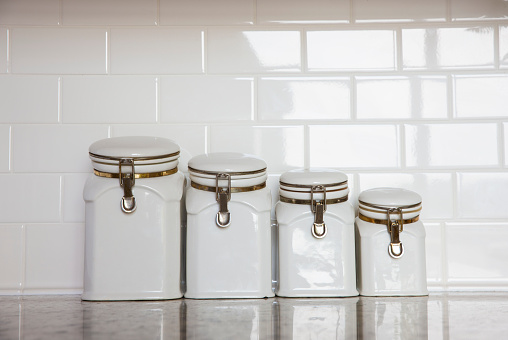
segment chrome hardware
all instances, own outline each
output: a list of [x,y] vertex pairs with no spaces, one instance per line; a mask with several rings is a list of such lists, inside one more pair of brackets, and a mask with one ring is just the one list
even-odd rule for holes
[[[219,211],[216,216],[216,223],[218,227],[224,228],[228,227],[231,222],[231,218],[230,213],[228,209],[228,203],[231,198],[231,177],[229,174],[219,173],[216,176],[216,186],[215,190],[216,194],[216,200],[219,204]],[[219,181],[227,181],[227,187],[220,187]]]
[[[119,161],[119,177],[120,185],[124,190],[124,194],[121,201],[121,208],[123,212],[127,213],[131,213],[135,211],[137,206],[135,198],[132,192],[132,188],[135,183],[135,175],[134,160],[131,158],[124,158]],[[122,173],[122,166],[129,166],[131,171],[130,173]]]
[[[311,187],[311,209],[315,216],[313,225],[311,230],[313,237],[320,239],[325,237],[327,233],[327,228],[323,218],[324,214],[326,210],[326,187],[321,185]],[[323,199],[315,202],[314,197],[314,192],[320,189],[323,194]]]
[[[403,231],[403,215],[402,210],[399,206],[398,208],[391,208],[387,210],[387,222],[388,232],[390,233],[391,241],[388,250],[390,256],[395,259],[402,257],[404,252],[404,248],[402,243],[399,238],[399,234]],[[390,214],[395,213],[399,214],[399,220],[392,221]]]

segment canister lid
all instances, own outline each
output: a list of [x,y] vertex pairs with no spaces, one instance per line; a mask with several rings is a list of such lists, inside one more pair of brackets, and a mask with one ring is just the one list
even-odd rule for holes
[[266,172],[265,171],[267,166],[265,161],[258,157],[241,153],[226,152],[222,153],[212,153],[196,156],[191,159],[188,164],[190,172],[197,173],[214,175],[218,173],[226,173],[232,176],[237,175],[254,175]]
[[288,171],[282,174],[280,178],[280,184],[284,186],[294,186],[309,187],[318,185],[322,185],[327,187],[343,185],[347,184],[348,179],[347,175],[337,170],[331,169],[319,169],[297,169]]
[[119,162],[123,159],[132,159],[136,168],[136,172],[150,172],[163,170],[176,167],[178,163],[178,159],[180,152],[178,144],[166,138],[147,136],[129,136],[127,137],[117,137],[104,139],[97,141],[90,145],[89,152],[93,165],[96,170],[110,172],[118,172]]
[[389,209],[401,209],[404,218],[410,218],[420,215],[422,199],[420,195],[412,191],[400,188],[385,188],[376,188],[364,191],[359,196],[359,207],[360,213],[366,216],[377,218],[384,217]]

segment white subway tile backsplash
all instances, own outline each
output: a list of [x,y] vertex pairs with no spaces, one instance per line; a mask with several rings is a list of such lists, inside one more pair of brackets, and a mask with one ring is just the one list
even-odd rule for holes
[[357,117],[360,119],[405,119],[411,118],[418,119],[442,119],[447,118],[447,80],[445,76],[424,77],[397,77],[359,77],[356,79],[357,89],[356,94],[357,106]]
[[508,117],[508,99],[507,95],[508,87],[508,75],[501,75],[487,76],[453,76],[454,87],[455,117],[460,118],[475,118],[498,117]]
[[62,74],[106,74],[106,29],[102,28],[31,28],[19,27],[10,30],[11,64],[12,73]]
[[203,0],[189,0],[185,1],[173,0],[160,0],[160,24],[165,25],[229,25],[250,24],[254,24],[255,8],[253,0],[217,0],[213,1]]
[[203,72],[202,30],[198,28],[168,28],[158,27],[156,28],[111,28],[111,56],[110,54],[111,73],[116,74],[198,74]]
[[[508,249],[505,242],[508,238],[508,225],[505,223],[446,223],[446,233],[447,263],[449,279],[449,284],[452,288],[456,285],[459,286],[467,285],[478,288],[492,286],[497,284],[497,286],[505,286],[508,282],[508,266],[506,266],[506,260],[508,257]],[[480,245],[482,251],[476,251]]]
[[473,173],[463,172],[458,174],[458,196],[457,200],[458,216],[461,218],[472,218],[493,219],[497,218],[504,219],[508,218],[508,198],[506,194],[508,187],[508,172],[491,172],[483,173],[477,172]]
[[307,31],[307,51],[308,69],[312,71],[355,70],[394,70],[396,66],[395,35],[395,31],[391,30],[342,30],[338,31]]
[[440,223],[424,223],[426,235],[425,239],[426,261],[427,281],[429,286],[437,286],[443,283],[444,280],[443,275],[443,265],[442,226]]
[[90,145],[97,140],[108,137],[108,127],[100,125],[16,125],[12,127],[12,167],[15,172],[90,172],[92,168],[88,155],[88,149]]
[[472,124],[432,124],[410,125],[405,125],[406,145],[406,161],[408,167],[424,168],[441,167],[493,167],[499,165],[497,125],[488,123]]
[[0,224],[0,294],[7,293],[19,294],[21,292],[23,279],[23,257],[24,253],[23,234],[23,225],[6,225]]
[[499,53],[500,67],[503,68],[508,68],[508,26],[500,26],[499,29]]
[[403,65],[404,69],[442,69],[475,68],[482,69],[494,67],[494,27],[490,26],[472,26],[470,27],[448,28],[411,28],[402,30],[402,43]]
[[63,25],[155,25],[157,21],[157,0],[88,0],[84,2],[80,0],[62,0],[62,7]]
[[259,79],[257,88],[258,98],[258,118],[262,120],[321,119],[346,119],[350,118],[350,78],[328,77],[285,77],[269,78],[267,77]]
[[14,1],[0,1],[0,25],[56,25],[60,24],[59,15],[59,10],[60,0],[18,0]]
[[2,209],[0,216],[0,223],[7,223],[44,222],[55,222],[60,220],[60,176],[52,174],[0,174],[0,185],[3,193],[0,197],[0,205]]
[[2,100],[0,100],[0,123],[58,123],[59,95],[59,78],[55,76],[15,76],[7,75],[5,76],[0,76],[0,91]]
[[112,137],[125,136],[152,136],[168,138],[176,142],[180,147],[180,153],[178,169],[181,171],[187,172],[187,165],[189,160],[193,157],[207,152],[207,129],[205,126],[193,125],[165,125],[167,124],[139,125],[130,124],[128,125],[112,125]]
[[508,16],[508,4],[506,1],[492,0],[450,0],[450,8],[452,20],[478,20],[501,19],[506,19]]
[[0,125],[0,172],[8,172],[10,169],[10,125]]
[[454,179],[451,173],[360,173],[359,178],[360,190],[362,191],[373,188],[380,187],[394,187],[403,188],[417,192],[422,198],[422,210],[421,217],[423,220],[430,219],[449,219],[453,218],[454,200]]
[[210,28],[208,31],[208,47],[207,60],[208,72],[213,73],[239,73],[288,72],[301,72],[300,31],[235,29],[236,28]]
[[62,119],[64,123],[111,123],[115,122],[132,123],[155,123],[157,118],[156,105],[156,77],[144,76],[68,76],[63,78],[62,85]]
[[338,0],[334,1],[322,0],[314,0],[311,7],[308,1],[304,0],[256,0],[257,22],[261,24],[284,23],[291,24],[297,23],[304,24],[335,23],[342,23],[349,22],[350,12],[350,0]]
[[399,130],[397,126],[393,125],[319,125],[309,127],[310,161],[310,167],[360,168],[389,168],[400,166],[399,148]]
[[85,183],[88,178],[93,175],[90,173],[78,174],[66,174],[62,176],[62,210],[63,222],[69,223],[78,222],[85,222],[85,203],[83,199],[83,192]]
[[446,0],[411,1],[401,0],[379,0],[375,1],[363,0],[353,0],[353,19],[358,22],[402,22],[425,21],[445,21],[446,17],[447,4]]
[[84,260],[84,224],[30,224],[26,226],[26,263],[25,292],[38,293],[44,293],[56,289],[78,291],[82,289],[83,282]]
[[254,78],[250,77],[199,76],[174,76],[172,77],[161,77],[160,98],[161,122],[201,122],[224,121],[245,121],[253,119],[253,112]]
[[8,69],[7,61],[8,57],[8,31],[5,27],[0,27],[0,74],[2,74],[7,73]]
[[280,172],[304,166],[304,156],[302,151],[304,148],[304,130],[302,126],[242,126],[232,125],[230,126],[212,126],[210,136],[210,152],[240,152],[255,155],[263,159],[268,163],[268,172]]

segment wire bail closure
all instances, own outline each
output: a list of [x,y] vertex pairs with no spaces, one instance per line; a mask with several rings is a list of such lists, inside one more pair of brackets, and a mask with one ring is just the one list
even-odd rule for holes
[[[388,248],[388,252],[391,257],[395,259],[401,258],[404,253],[404,248],[402,243],[399,238],[399,234],[403,231],[403,213],[401,207],[391,208],[387,210],[387,225],[391,240],[390,244]],[[392,221],[390,215],[394,213],[399,214],[399,220]]]
[[[324,213],[326,210],[326,187],[322,185],[311,186],[311,209],[315,216],[313,224],[311,230],[313,237],[318,238],[316,239],[321,239],[325,237],[327,233],[327,228],[323,218]],[[320,192],[318,190],[323,193],[323,199],[319,201],[314,201],[314,193]]]
[[[124,190],[124,194],[121,201],[121,208],[123,212],[129,214],[135,211],[137,206],[135,198],[132,192],[132,188],[135,184],[135,173],[134,160],[131,158],[122,158],[119,162],[119,177],[120,185]],[[122,167],[125,166],[130,167],[130,173],[122,173]]]
[[[228,209],[228,203],[231,198],[231,178],[230,174],[224,173],[218,173],[216,176],[216,200],[219,204],[219,211],[216,216],[216,223],[218,227],[225,228],[229,226],[231,222],[231,218],[230,213]],[[227,181],[227,186],[219,187],[219,181]]]

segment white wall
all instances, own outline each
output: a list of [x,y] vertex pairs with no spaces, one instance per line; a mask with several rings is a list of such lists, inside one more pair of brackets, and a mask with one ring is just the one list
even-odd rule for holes
[[212,0],[86,0],[0,0],[0,293],[17,294],[80,292],[82,287],[84,219],[82,188],[91,168],[86,148],[96,139],[127,135],[158,135],[176,140],[182,148],[182,170],[190,157],[206,152],[237,151],[255,154],[267,160],[271,187],[276,190],[279,173],[297,167],[334,167],[349,174],[353,202],[361,191],[376,186],[397,186],[415,190],[423,196],[423,220],[427,229],[428,284],[430,289],[508,290],[508,1],[498,0]]

